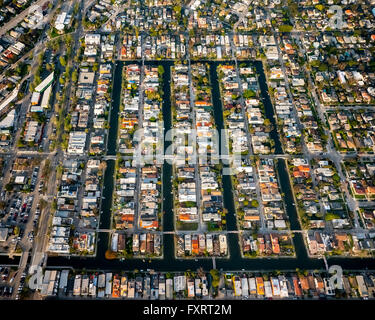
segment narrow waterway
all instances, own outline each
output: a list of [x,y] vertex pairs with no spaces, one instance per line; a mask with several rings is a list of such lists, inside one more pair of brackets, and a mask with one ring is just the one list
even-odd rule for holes
[[[102,200],[102,211],[100,219],[100,225],[99,223],[101,229],[109,229],[111,224],[111,216],[112,198],[112,194],[114,187],[114,182],[115,160],[108,160],[107,165],[106,172],[104,178],[104,184],[105,188],[103,191],[104,198]],[[105,255],[105,251],[107,250],[108,246],[109,237],[109,233],[97,233],[98,238],[97,249],[97,259],[104,259]]]
[[112,107],[110,115],[110,126],[108,134],[107,151],[107,155],[116,155],[117,145],[118,121],[120,102],[121,97],[122,79],[122,71],[125,63],[118,61],[120,62],[116,62],[114,71],[112,95]]
[[283,152],[282,144],[280,140],[280,137],[277,131],[277,124],[275,118],[275,114],[271,100],[269,94],[268,87],[265,74],[263,65],[261,61],[253,61],[252,63],[254,64],[258,75],[258,80],[260,88],[262,101],[264,105],[265,109],[265,115],[270,121],[272,125],[272,129],[270,133],[270,137],[274,140],[275,144],[275,154],[282,154]]
[[[287,164],[284,159],[276,159],[276,168],[278,175],[278,179],[280,183],[280,187],[284,202],[286,211],[290,222],[290,230],[301,230],[301,227],[299,223],[297,210],[294,202],[291,184],[290,185],[290,181]],[[305,246],[302,234],[298,233],[293,233],[293,241],[297,257],[301,261],[305,261],[308,257],[307,250]]]
[[[219,147],[223,146],[221,139],[222,139],[221,131],[225,128],[224,125],[223,109],[217,72],[217,68],[220,63],[216,62],[209,62],[210,70],[210,80],[212,88],[212,98],[215,122],[219,133]],[[237,230],[236,212],[235,210],[231,177],[228,175],[222,175],[222,180],[224,197],[224,206],[227,210],[226,220],[227,224],[227,230],[232,231]],[[228,234],[227,240],[229,251],[229,258],[233,266],[237,266],[237,262],[242,259],[240,251],[239,240],[239,234]],[[219,266],[222,259],[217,259],[216,265]],[[229,164],[223,164],[223,169],[229,167]],[[222,154],[228,150],[220,150],[220,154]]]
[[20,261],[20,256],[16,256],[10,259],[8,255],[0,255],[0,265],[18,266]]
[[[173,200],[171,176],[172,178],[172,166],[166,161],[164,161],[163,168],[163,198],[164,196],[163,205],[163,231],[173,231],[174,229]],[[164,62],[158,64],[162,66],[164,70],[163,79],[163,96],[162,109],[164,125],[164,136],[171,128],[171,90],[170,86],[171,74],[171,67],[174,62]],[[167,262],[174,259],[174,239],[173,235],[164,235],[163,240],[163,251],[164,257],[163,261]],[[166,153],[167,148],[171,145],[172,141],[166,141],[164,140],[164,153]]]
[[[283,159],[276,159],[276,168],[281,191],[285,205],[285,209],[289,219],[291,230],[302,230],[299,222],[297,210],[293,198],[293,193],[289,176],[287,162]],[[276,117],[269,93],[263,65],[261,61],[256,61],[252,63],[255,65],[257,73],[261,96],[265,110],[265,114],[272,124],[272,129],[269,136],[275,141],[275,154],[283,154],[282,144],[280,140],[280,136],[277,130]],[[309,259],[302,234],[298,233],[293,233],[293,241],[298,261],[308,261]]]
[[[165,199],[163,206],[164,211],[163,226],[163,231],[174,231],[173,214],[173,209],[172,188],[171,178],[172,176],[172,167],[169,163],[165,161],[163,167],[163,195]],[[171,89],[170,85],[171,77],[171,67],[173,64],[173,62],[164,62],[158,64],[163,66],[164,70],[163,79],[163,100],[162,109],[164,125],[164,135],[171,129],[172,116],[171,111]],[[164,141],[164,154],[171,145],[172,141]]]
[[[217,73],[218,62],[210,62],[210,78],[212,89],[212,100],[214,112],[214,117],[218,132],[219,132],[219,146],[222,146],[222,137],[220,133],[224,128],[224,124],[223,111],[219,85]],[[236,218],[235,209],[233,198],[231,179],[229,175],[223,175],[222,178],[224,193],[224,207],[229,211],[226,217],[227,227],[227,231],[237,230]],[[219,154],[224,153],[221,149]],[[225,168],[229,165],[224,164]],[[230,248],[234,247],[231,244]]]
[[[123,62],[116,62],[114,70],[112,98],[112,104],[110,114],[110,127],[108,132],[107,155],[116,155],[117,144],[118,121],[121,96]],[[99,225],[101,229],[109,229],[111,225],[112,194],[114,189],[115,160],[106,160],[107,165],[105,173],[103,186],[106,187],[103,189],[102,210],[100,218],[100,223]],[[108,247],[109,237],[109,233],[99,233],[98,238],[97,259],[104,260],[105,258],[105,252]]]
[[[72,267],[77,269],[96,270],[111,270],[115,271],[128,270],[135,270],[178,271],[195,270],[201,266],[205,271],[212,269],[212,259],[191,260],[175,259],[173,235],[164,235],[163,242],[164,258],[145,261],[140,259],[118,260],[106,260],[104,254],[108,247],[108,233],[100,233],[98,244],[98,253],[96,258],[77,258],[49,257],[47,263],[48,267]],[[228,234],[228,239],[230,259],[216,259],[217,270],[293,270],[297,268],[304,269],[324,269],[324,262],[320,259],[310,259],[307,255],[301,234],[296,233],[294,237],[297,258],[243,259],[240,254],[237,234]],[[119,63],[115,69],[113,93],[113,108],[111,114],[108,144],[108,155],[116,155],[118,118],[121,90],[121,80],[123,63]],[[281,190],[284,194],[286,206],[292,229],[300,230],[296,209],[293,203],[293,198],[286,163],[281,158],[277,163],[277,169],[281,185]],[[164,163],[163,168],[163,192],[165,199],[163,205],[164,212],[163,223],[164,231],[173,231],[173,197],[171,193],[172,187],[171,179],[172,171],[171,165]],[[101,228],[108,228],[110,224],[112,194],[114,185],[113,178],[115,166],[113,160],[108,160],[104,180],[105,188],[103,194]],[[274,127],[271,135],[275,142],[275,150],[278,154],[282,153],[281,143],[277,133],[274,112],[267,90],[266,80],[261,62],[255,62],[259,77],[261,92],[267,115]],[[146,63],[164,66],[163,87],[163,114],[166,133],[171,127],[170,73],[172,61],[155,61]],[[219,87],[217,79],[216,67],[221,62],[210,62],[210,76],[212,87],[214,114],[218,129],[223,128],[223,118]],[[230,176],[223,176],[224,200],[224,205],[228,210],[227,224],[228,230],[236,230],[236,220],[232,194]],[[337,259],[329,259],[329,264],[338,264],[347,270],[364,269],[375,269],[375,259],[335,258]],[[164,149],[168,147],[171,142],[165,142]]]

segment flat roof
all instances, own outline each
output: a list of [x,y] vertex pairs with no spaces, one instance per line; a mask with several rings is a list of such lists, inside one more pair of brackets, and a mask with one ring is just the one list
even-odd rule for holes
[[95,73],[93,72],[80,72],[79,77],[79,84],[93,84],[94,80]]
[[47,87],[49,85],[52,83],[54,75],[54,72],[53,72],[47,76],[35,89],[34,91],[39,92],[39,93],[44,91]]
[[8,228],[0,228],[0,242],[2,241],[6,241],[8,234]]

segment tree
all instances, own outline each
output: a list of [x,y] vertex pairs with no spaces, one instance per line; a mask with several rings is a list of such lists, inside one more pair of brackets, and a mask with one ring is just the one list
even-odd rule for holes
[[324,72],[328,70],[328,68],[327,64],[322,63],[320,64],[318,69],[320,70],[318,71]]
[[165,71],[163,66],[161,65],[159,65],[158,68],[158,72],[159,76],[162,76],[163,75]]
[[211,271],[210,269],[210,274],[212,277],[212,287],[216,289],[217,288],[218,288],[220,280],[220,274],[218,270],[216,269],[212,269]]
[[72,80],[73,83],[77,82],[78,78],[78,74],[77,70],[75,70],[73,71],[71,76]]
[[269,127],[271,123],[269,119],[267,117],[264,121],[264,125],[267,127]]
[[257,94],[252,90],[248,89],[243,92],[243,97],[246,99],[248,99],[255,96]]
[[57,210],[57,202],[55,199],[52,203],[51,208],[53,212]]
[[297,15],[298,11],[298,4],[296,2],[292,1],[287,1],[289,2],[288,4],[288,8],[291,16],[293,17]]
[[47,201],[41,198],[39,202],[40,206],[41,211],[42,210],[46,208],[48,203]]
[[332,177],[332,178],[337,185],[341,180],[338,174],[336,172]]
[[197,271],[198,276],[201,278],[205,276],[205,273],[202,267],[200,267]]
[[173,8],[174,11],[176,15],[176,16],[178,20],[181,16],[181,6],[179,5],[175,5]]
[[15,226],[14,230],[13,231],[15,236],[18,236],[20,232],[20,230],[18,226]]
[[64,57],[62,56],[60,56],[59,60],[61,65],[64,67],[66,66],[66,61]]
[[107,250],[105,253],[105,258],[108,260],[112,260],[117,258],[117,254],[114,252],[110,250]]
[[279,28],[279,32],[291,32],[291,31],[293,28],[293,26],[289,25],[281,25]]
[[68,48],[69,48],[73,41],[73,39],[71,35],[72,34],[67,34],[65,37],[65,43],[66,43]]
[[77,2],[74,6],[73,12],[75,16],[78,12],[79,8],[79,3]]

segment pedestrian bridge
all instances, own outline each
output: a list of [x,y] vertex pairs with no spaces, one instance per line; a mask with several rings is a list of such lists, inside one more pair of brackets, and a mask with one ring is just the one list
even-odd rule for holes
[[113,155],[108,155],[104,157],[104,160],[117,160],[117,156]]

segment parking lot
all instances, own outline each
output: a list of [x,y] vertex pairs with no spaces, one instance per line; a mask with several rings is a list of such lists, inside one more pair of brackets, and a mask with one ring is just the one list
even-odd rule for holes
[[[32,245],[34,237],[34,230],[29,231],[27,235],[25,235],[26,226],[29,221],[31,215],[31,211],[34,199],[34,194],[20,192],[16,193],[3,191],[0,195],[0,200],[3,204],[3,208],[0,211],[0,229],[2,232],[2,237],[0,243],[0,252],[4,253],[8,252],[12,254],[19,254],[23,251],[20,246],[20,242],[25,236]],[[29,179],[29,187],[28,191],[33,192],[37,184],[39,168],[34,168]],[[38,220],[40,211],[39,204],[38,204],[35,211],[34,223],[34,227],[36,227]],[[42,191],[43,185],[39,187],[38,192]]]
[[7,298],[11,298],[12,295],[15,290],[17,291],[16,297],[14,297],[18,300],[20,298],[20,294],[24,291],[26,279],[26,272],[21,273],[20,282],[18,288],[14,288],[15,281],[14,281],[19,271],[16,271],[12,268],[8,266],[0,266],[0,297]]

